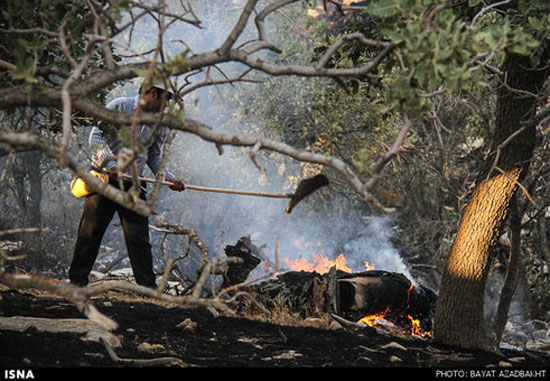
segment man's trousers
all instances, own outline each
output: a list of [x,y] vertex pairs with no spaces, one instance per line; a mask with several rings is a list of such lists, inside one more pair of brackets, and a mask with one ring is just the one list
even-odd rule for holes
[[[72,283],[79,286],[84,286],[88,284],[88,277],[95,263],[103,236],[115,213],[118,213],[122,226],[123,233],[131,265],[136,282],[141,285],[154,288],[156,284],[153,270],[151,246],[149,240],[149,233],[148,218],[140,215],[97,193],[84,197],[84,208],[78,229],[78,233],[71,265],[69,271],[69,278]],[[145,195],[143,191],[140,198],[145,199]],[[119,186],[112,181],[112,185]]]

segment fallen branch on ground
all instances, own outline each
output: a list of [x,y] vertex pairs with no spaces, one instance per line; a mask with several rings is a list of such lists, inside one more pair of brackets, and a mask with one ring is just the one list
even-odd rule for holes
[[108,353],[111,359],[116,362],[121,362],[128,363],[137,364],[145,366],[155,366],[166,365],[170,364],[180,366],[185,366],[185,363],[181,359],[174,357],[163,357],[147,359],[136,359],[122,358],[117,355],[114,350],[112,346],[106,340],[102,339],[102,342]]

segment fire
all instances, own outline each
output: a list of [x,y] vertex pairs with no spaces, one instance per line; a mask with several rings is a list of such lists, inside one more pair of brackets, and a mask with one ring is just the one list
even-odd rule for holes
[[361,323],[366,324],[372,327],[377,327],[382,326],[387,324],[387,322],[385,319],[386,316],[389,311],[389,307],[387,307],[385,311],[381,313],[370,315],[365,316],[358,321],[358,323]]
[[293,270],[300,271],[302,270],[311,272],[315,271],[321,274],[327,273],[332,267],[336,267],[336,269],[351,273],[352,269],[346,266],[346,259],[343,254],[338,255],[338,257],[334,260],[327,259],[328,257],[321,255],[314,251],[312,254],[313,258],[313,264],[306,259],[293,259],[285,258],[285,263]]
[[[358,321],[358,323],[362,323],[372,327],[381,327],[386,326],[391,324],[386,319],[386,317],[390,311],[389,307],[382,313],[374,314],[365,316]],[[407,315],[406,318],[409,319],[411,326],[410,330],[407,333],[413,336],[424,338],[433,338],[432,332],[423,330],[420,324],[420,320],[415,318],[411,315]]]
[[[413,336],[424,338],[432,338],[433,336],[430,331],[426,331],[422,328],[420,323],[420,319],[414,317],[409,314],[405,316],[404,314],[399,316],[396,320],[401,321],[408,319],[410,323],[410,329],[407,333]],[[390,312],[390,307],[386,307],[385,312],[365,316],[358,321],[358,323],[362,323],[372,327],[381,327],[386,326],[390,324],[387,318]],[[415,288],[412,282],[411,283],[408,290],[408,295]],[[368,265],[368,262],[364,263]]]
[[[291,270],[298,271],[303,271],[316,272],[322,274],[329,272],[332,267],[336,267],[337,269],[351,274],[354,270],[346,265],[347,260],[342,252],[333,260],[329,259],[329,257],[325,255],[321,243],[314,244],[306,241],[305,237],[303,235],[302,237],[293,241],[294,246],[298,249],[299,259],[291,259],[285,256],[284,261]],[[367,271],[374,270],[375,266],[367,261],[364,262],[366,272]]]
[[366,271],[370,271],[375,269],[375,265],[370,263],[367,261],[364,262],[364,263]]
[[[306,241],[303,236],[293,242],[301,258],[295,259],[291,259],[285,256],[284,261],[291,270],[298,271],[316,272],[322,274],[329,272],[332,267],[348,273],[353,273],[352,269],[346,265],[346,258],[342,252],[333,260],[329,259],[324,253],[321,243],[313,244]],[[389,306],[383,312],[365,316],[358,320],[358,323],[362,323],[372,327],[395,327],[391,329],[403,330],[408,334],[423,338],[433,338],[432,333],[422,328],[420,319],[416,318],[409,314],[401,313],[397,314],[392,312]],[[370,271],[375,269],[375,265],[364,260],[365,271]],[[413,282],[410,283],[407,293],[407,303],[414,288]],[[302,257],[307,255],[311,251],[311,259]]]
[[[390,308],[388,306],[385,311],[381,313],[370,315],[365,316],[358,321],[358,323],[362,323],[367,325],[371,327],[382,327],[392,325],[386,318],[390,312]],[[409,331],[405,332],[413,336],[424,338],[433,338],[432,332],[423,330],[420,324],[420,320],[415,318],[410,315],[405,316],[410,322],[411,326]]]
[[407,315],[407,317],[411,322],[412,326],[411,331],[411,335],[421,337],[432,337],[432,333],[430,331],[426,332],[424,332],[422,328],[420,326],[420,320],[415,318],[410,315]]

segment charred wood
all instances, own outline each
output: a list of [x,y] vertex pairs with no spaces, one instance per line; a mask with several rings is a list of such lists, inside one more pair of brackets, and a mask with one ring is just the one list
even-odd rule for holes
[[[387,322],[405,329],[417,328],[423,332],[431,332],[437,296],[433,291],[421,285],[416,285],[401,273],[376,270],[354,273],[348,273],[332,267],[328,273],[323,274],[307,271],[290,271],[279,274],[273,278],[260,283],[248,285],[246,291],[256,303],[250,303],[244,298],[236,308],[241,314],[254,315],[259,304],[263,311],[282,311],[290,317],[303,319],[318,318],[330,320],[337,316],[354,323],[371,316],[379,316]],[[239,261],[229,261],[223,273],[223,288],[245,282],[250,274],[262,261],[259,257],[258,248],[251,245],[248,237],[243,237],[234,246],[226,245],[225,252],[228,257]]]
[[411,321],[409,317],[419,320],[423,329],[427,331],[431,330],[432,320],[435,312],[436,294],[429,289],[420,285],[416,286],[402,274],[375,270],[339,277],[338,282],[337,314],[351,321],[356,321],[366,316],[383,315],[384,319],[398,326],[409,325]]
[[224,250],[226,255],[230,258],[238,258],[241,260],[229,262],[226,270],[223,275],[223,283],[222,287],[225,288],[245,282],[252,271],[260,264],[261,260],[253,254],[250,248],[245,243],[243,239],[241,239],[233,246],[227,245]]
[[290,271],[276,276],[276,278],[252,287],[250,291],[254,293],[255,299],[271,310],[282,308],[287,311],[289,315],[300,317],[301,319],[322,317],[326,313],[328,300],[327,295],[327,287],[328,283],[327,278],[316,272],[298,271]]
[[[252,286],[248,291],[253,294],[255,299],[269,310],[283,307],[289,314],[304,319],[340,316],[347,321],[354,323],[369,315],[383,315],[385,321],[406,329],[411,328],[411,318],[418,320],[422,331],[431,331],[437,295],[432,291],[420,285],[415,285],[402,274],[383,271],[369,271],[352,274],[332,268],[330,272],[325,274],[303,271],[291,271],[278,275],[274,279]],[[245,312],[246,306],[240,305],[241,312]]]

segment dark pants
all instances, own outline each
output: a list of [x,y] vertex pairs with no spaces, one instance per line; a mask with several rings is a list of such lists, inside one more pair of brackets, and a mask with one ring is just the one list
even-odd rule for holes
[[[120,219],[131,265],[136,282],[141,285],[154,288],[156,284],[153,270],[151,246],[149,240],[148,218],[140,215],[122,206],[99,194],[95,193],[84,198],[84,210],[79,225],[77,238],[72,261],[69,271],[69,279],[74,285],[84,286],[88,284],[88,277],[95,263],[103,236],[116,211]],[[145,200],[145,192],[141,193],[141,198]],[[112,182],[110,183],[118,187],[118,183]]]

